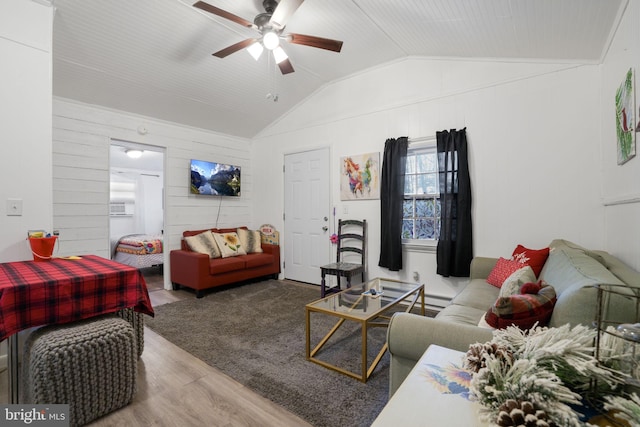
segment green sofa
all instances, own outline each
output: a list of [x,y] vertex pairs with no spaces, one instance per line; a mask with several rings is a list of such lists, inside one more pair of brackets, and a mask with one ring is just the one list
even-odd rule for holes
[[[392,317],[387,334],[387,339],[390,356],[390,373],[389,396],[393,394],[425,351],[429,345],[434,344],[465,352],[472,343],[489,341],[492,337],[492,330],[478,326],[479,322],[498,297],[499,289],[487,283],[486,279],[497,262],[497,258],[475,257],[471,265],[470,282],[434,319],[406,313],[398,313]],[[555,288],[557,299],[549,324],[550,328],[567,323],[593,325],[597,312],[597,291],[593,285],[620,285],[628,287],[640,287],[640,273],[633,270],[607,252],[588,250],[566,240],[553,240],[550,245],[551,251],[539,277]],[[614,294],[606,303],[605,314],[608,319],[618,322],[632,322],[636,320],[635,300]]]

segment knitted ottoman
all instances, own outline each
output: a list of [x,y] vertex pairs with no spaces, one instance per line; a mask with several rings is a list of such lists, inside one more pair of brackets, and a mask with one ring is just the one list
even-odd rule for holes
[[23,360],[24,402],[36,404],[70,404],[70,426],[80,426],[128,404],[132,399],[136,391],[137,363],[137,349],[135,333],[129,322],[113,315],[109,315],[67,324],[45,326],[33,332],[25,343]]
[[133,308],[129,308],[118,311],[115,314],[128,321],[132,326],[136,336],[137,348],[137,354],[139,358],[142,354],[144,349],[144,314],[137,312],[135,312]]

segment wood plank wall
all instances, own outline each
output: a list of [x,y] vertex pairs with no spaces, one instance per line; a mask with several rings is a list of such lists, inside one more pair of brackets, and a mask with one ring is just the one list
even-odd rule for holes
[[[252,222],[251,202],[252,180],[250,157],[251,141],[243,139],[117,111],[109,110],[56,98],[53,105],[53,228],[60,231],[58,256],[94,254],[109,258],[109,148],[112,138],[165,148],[165,196],[164,228],[166,252],[179,247],[183,230],[215,227],[219,209],[218,227],[255,226]],[[242,194],[238,199],[189,195],[189,176],[190,158],[237,165],[241,167]],[[148,133],[141,135],[137,130],[139,126],[147,127]],[[165,258],[165,268],[169,262]]]

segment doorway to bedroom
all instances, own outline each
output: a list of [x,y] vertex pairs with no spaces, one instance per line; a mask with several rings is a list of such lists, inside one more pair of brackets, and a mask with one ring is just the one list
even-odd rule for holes
[[163,247],[164,215],[164,165],[165,149],[161,147],[120,140],[112,139],[110,149],[110,201],[109,205],[111,256],[112,260],[136,267],[142,271],[150,291],[164,288],[163,271],[164,258]]

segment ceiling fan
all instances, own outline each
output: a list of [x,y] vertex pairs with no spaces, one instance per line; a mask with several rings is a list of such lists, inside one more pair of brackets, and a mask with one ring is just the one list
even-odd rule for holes
[[259,37],[246,39],[212,54],[217,57],[222,58],[245,48],[257,61],[265,48],[273,52],[274,58],[282,74],[287,74],[295,71],[285,52],[280,45],[280,39],[295,44],[304,45],[336,52],[340,52],[343,42],[336,40],[294,33],[283,33],[289,19],[305,0],[264,0],[263,5],[265,12],[257,15],[252,23],[238,16],[201,1],[195,2],[193,6],[246,27],[255,29],[260,33]]

